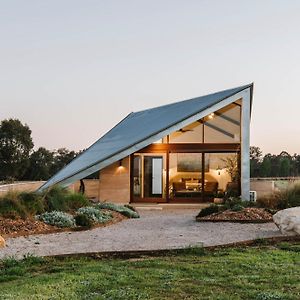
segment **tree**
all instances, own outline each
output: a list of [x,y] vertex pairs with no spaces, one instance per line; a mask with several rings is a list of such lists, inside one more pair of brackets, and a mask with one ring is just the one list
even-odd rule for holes
[[51,170],[51,176],[55,174],[60,170],[66,165],[74,159],[78,154],[74,151],[69,151],[69,150],[65,148],[61,148],[54,152],[54,159],[53,164]]
[[271,165],[271,161],[269,157],[267,156],[265,156],[261,164],[260,171],[259,173],[260,177],[270,177],[271,175],[271,170],[272,166]]
[[52,176],[51,171],[53,167],[54,161],[54,153],[42,147],[39,148],[39,149],[35,151],[30,155],[29,162],[30,162],[27,170],[24,176],[24,179],[31,180],[47,180]]
[[260,172],[260,167],[262,159],[262,152],[260,148],[259,147],[251,146],[250,149],[250,171],[251,177],[258,177]]
[[290,176],[290,170],[291,166],[290,165],[290,160],[286,157],[284,157],[280,159],[280,168],[279,166],[280,172],[280,176],[282,177],[286,177]]
[[23,125],[20,120],[16,119],[9,119],[7,120],[3,120],[0,124],[0,180],[17,179],[21,179],[26,171],[29,164],[29,156],[32,149],[34,145],[31,136],[31,131],[27,124]]

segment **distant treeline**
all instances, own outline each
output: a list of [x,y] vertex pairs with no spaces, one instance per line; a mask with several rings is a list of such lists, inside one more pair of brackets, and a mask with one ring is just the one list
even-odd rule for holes
[[278,155],[271,154],[269,153],[263,156],[260,147],[251,146],[250,149],[250,169],[251,177],[295,177],[300,176],[300,155],[296,154],[291,155],[285,151],[283,151]]
[[61,148],[57,150],[48,150],[43,147],[33,150],[34,146],[31,135],[31,131],[27,124],[22,124],[20,120],[16,119],[1,120],[0,127],[0,181],[10,182],[17,180],[46,180],[51,177],[77,156],[80,152],[71,151],[65,148]]

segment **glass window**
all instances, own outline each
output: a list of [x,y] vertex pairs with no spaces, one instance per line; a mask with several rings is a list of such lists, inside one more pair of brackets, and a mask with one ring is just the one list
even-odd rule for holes
[[240,106],[233,103],[211,114],[204,118],[204,143],[240,143]]
[[141,161],[141,156],[139,155],[134,155],[133,162],[133,192],[134,196],[139,197],[141,197],[142,190],[141,189],[142,174]]
[[205,184],[204,193],[206,197],[216,197],[220,192],[223,197],[225,192],[230,193],[235,195],[239,195],[239,179],[240,173],[239,169],[238,156],[236,153],[205,153],[205,160],[207,168],[205,171]]
[[201,177],[202,171],[202,153],[170,153],[169,162],[169,192],[170,198],[200,198],[202,191]]
[[197,121],[181,129],[170,134],[169,139],[169,143],[202,143],[203,141],[203,127],[202,123]]

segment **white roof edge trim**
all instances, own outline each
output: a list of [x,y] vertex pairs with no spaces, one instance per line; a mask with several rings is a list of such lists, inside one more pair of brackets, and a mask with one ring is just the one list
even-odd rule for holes
[[[104,168],[121,159],[137,151],[162,138],[170,133],[175,131],[190,124],[191,123],[196,121],[236,101],[249,95],[250,97],[251,89],[251,85],[245,89],[231,96],[226,98],[215,104],[189,117],[184,120],[179,122],[140,142],[134,145],[95,164],[86,168],[71,176],[60,181],[53,183],[52,185],[60,184],[61,186],[65,187],[71,184],[76,181]],[[38,189],[38,192],[48,188],[48,186],[43,186]]]

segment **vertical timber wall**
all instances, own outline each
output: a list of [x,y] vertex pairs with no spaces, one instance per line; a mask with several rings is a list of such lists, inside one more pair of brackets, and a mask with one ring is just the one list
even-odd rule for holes
[[105,168],[100,171],[99,188],[99,195],[100,201],[104,201],[116,203],[121,203],[125,204],[130,202],[130,163],[129,156],[121,160],[122,164],[121,167],[119,161]]

